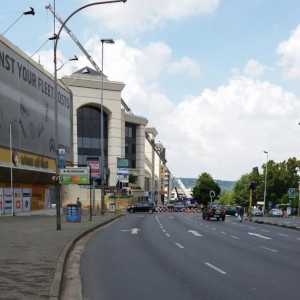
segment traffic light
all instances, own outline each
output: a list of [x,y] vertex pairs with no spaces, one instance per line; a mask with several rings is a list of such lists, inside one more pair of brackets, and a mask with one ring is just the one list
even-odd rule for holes
[[256,182],[253,181],[252,180],[248,186],[248,189],[251,190],[255,190],[256,188]]

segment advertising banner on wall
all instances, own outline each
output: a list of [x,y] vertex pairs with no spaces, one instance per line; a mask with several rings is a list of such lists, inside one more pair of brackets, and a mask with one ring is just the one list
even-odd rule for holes
[[7,214],[12,213],[12,199],[11,188],[4,188],[3,191],[4,191],[3,193],[4,209],[4,213]]
[[128,159],[121,158],[117,158],[117,180],[120,182],[128,183],[129,181],[128,161]]
[[22,188],[14,188],[14,201],[15,207],[14,212],[22,212]]
[[3,214],[4,213],[4,209],[3,196],[3,188],[0,188],[0,214]]
[[0,145],[9,147],[10,143],[10,126],[11,124],[12,144],[14,148],[54,158],[59,148],[65,149],[65,154],[68,161],[72,160],[72,147],[71,143],[72,139],[71,116],[71,95],[65,90],[58,85],[57,99],[57,112],[58,140],[55,140],[55,127],[56,121],[54,89],[54,85],[53,78],[46,75],[27,60],[14,51],[9,47],[0,39],[0,141]]
[[22,203],[23,211],[30,211],[31,203],[31,189],[29,189],[23,188],[22,195]]
[[100,178],[100,158],[98,157],[88,157],[87,160],[87,165],[90,165],[91,167],[91,176],[93,179],[97,179]]

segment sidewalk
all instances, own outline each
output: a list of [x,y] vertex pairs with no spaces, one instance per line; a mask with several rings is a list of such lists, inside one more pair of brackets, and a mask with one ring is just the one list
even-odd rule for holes
[[80,222],[67,222],[65,214],[61,215],[61,230],[56,230],[56,209],[50,209],[27,214],[21,213],[14,216],[0,216],[0,226],[1,230],[0,239],[0,299],[58,299],[61,289],[61,281],[65,263],[67,256],[75,243],[79,238],[94,229],[102,226],[123,215],[121,214],[106,213],[103,217],[98,213],[92,217],[92,221],[90,221],[89,211],[84,211]]

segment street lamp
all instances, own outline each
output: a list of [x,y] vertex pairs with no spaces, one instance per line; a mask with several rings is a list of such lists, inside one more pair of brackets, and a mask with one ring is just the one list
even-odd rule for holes
[[264,201],[263,210],[263,214],[265,214],[266,202],[266,196],[267,180],[267,173],[268,157],[268,153],[267,151],[263,151],[267,156],[266,168],[265,173],[265,180],[264,195]]
[[57,71],[61,70],[65,64],[66,65],[69,61],[78,61],[78,58],[75,54],[73,58],[70,58],[60,66],[61,67],[57,69]]
[[9,128],[10,144],[10,172],[11,190],[12,208],[12,216],[15,216],[14,205],[14,200],[13,183],[13,161],[12,144],[12,125],[18,121],[15,120],[9,124]]
[[[103,4],[107,4],[121,2],[125,3],[128,0],[111,0],[113,1],[108,1],[96,2],[85,5],[79,8],[69,15],[69,16],[62,24],[58,32],[55,36],[54,43],[54,92],[55,114],[55,141],[57,145],[58,143],[58,118],[57,113],[58,115],[57,93],[57,46],[60,34],[63,29],[70,18],[74,16],[75,14],[84,9],[91,6]],[[56,213],[57,217],[57,230],[61,230],[60,209],[60,195],[57,195]],[[56,149],[56,174],[58,175],[59,170],[58,165],[58,149]]]
[[104,206],[104,130],[103,125],[104,127],[103,116],[103,80],[104,76],[103,67],[104,47],[104,43],[111,44],[115,43],[113,39],[101,39],[102,47],[102,59],[101,68],[102,72],[101,81],[101,128],[100,137],[101,157],[100,165],[101,175],[101,215],[104,215],[105,211]]
[[20,15],[17,19],[17,20],[14,21],[13,24],[12,24],[0,35],[3,36],[18,20],[24,15],[35,15],[34,9],[31,7],[30,7]]

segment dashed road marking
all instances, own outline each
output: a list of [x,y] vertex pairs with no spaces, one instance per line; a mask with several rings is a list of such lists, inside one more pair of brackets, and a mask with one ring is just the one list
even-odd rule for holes
[[209,263],[208,262],[204,263],[211,268],[217,271],[222,274],[226,274],[226,272]]
[[178,243],[174,243],[180,248],[183,249],[184,247]]
[[274,252],[280,252],[274,249],[268,248],[263,246],[259,246],[262,248],[266,250],[268,250]]

